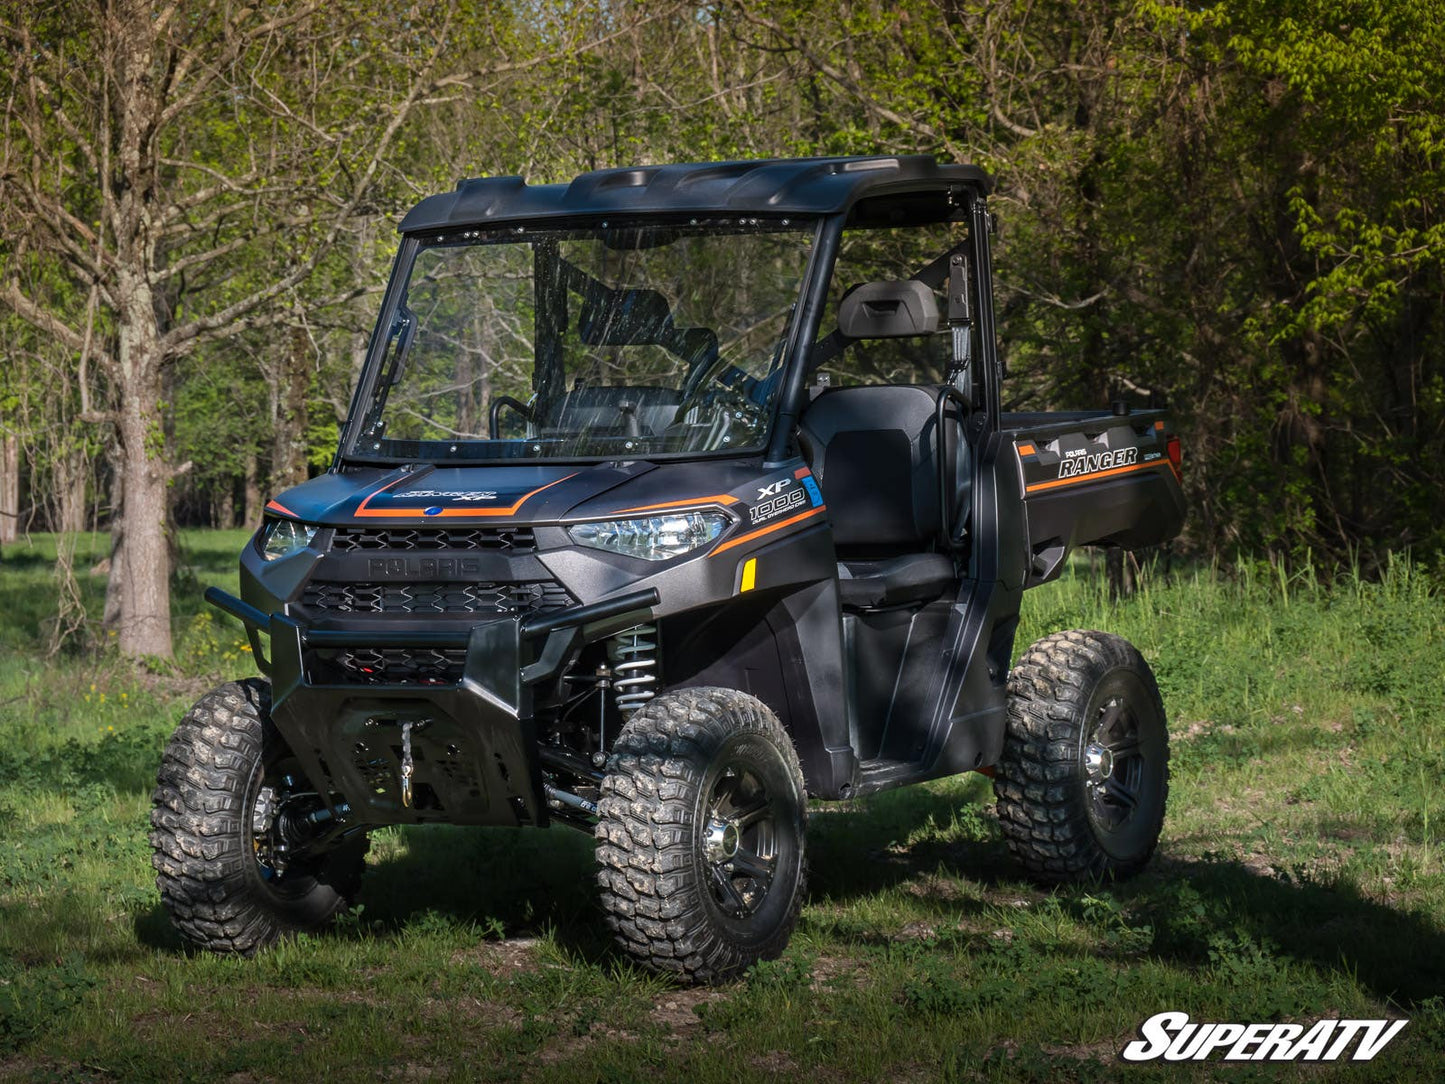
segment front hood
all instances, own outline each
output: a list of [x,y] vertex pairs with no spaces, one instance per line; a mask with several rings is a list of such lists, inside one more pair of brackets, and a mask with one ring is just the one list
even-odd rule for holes
[[267,511],[320,525],[407,523],[411,524],[446,523],[555,522],[564,519],[572,508],[652,469],[648,462],[597,464],[533,464],[513,466],[422,466],[398,468],[365,468],[331,472],[286,491],[267,504]]

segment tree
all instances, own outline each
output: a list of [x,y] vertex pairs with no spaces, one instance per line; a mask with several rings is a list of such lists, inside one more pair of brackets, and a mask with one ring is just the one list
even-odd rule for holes
[[[135,655],[170,655],[166,491],[183,465],[171,460],[165,437],[165,374],[176,361],[238,331],[286,324],[288,292],[306,282],[354,218],[377,213],[394,170],[388,159],[408,120],[430,94],[469,76],[440,70],[455,20],[446,8],[425,19],[379,5],[338,7],[313,0],[257,8],[232,0],[185,4],[177,0],[119,0],[98,5],[21,0],[0,21],[0,34],[14,59],[0,86],[6,105],[4,157],[0,164],[0,228],[7,243],[0,301],[71,354],[80,373],[93,372],[113,405],[87,402],[85,420],[114,427],[121,487],[120,546],[113,564],[121,651]],[[517,66],[503,60],[488,75]],[[48,288],[58,276],[67,289]]]

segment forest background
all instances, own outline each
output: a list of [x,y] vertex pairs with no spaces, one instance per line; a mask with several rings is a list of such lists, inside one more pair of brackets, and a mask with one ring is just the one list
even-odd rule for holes
[[[1405,547],[1427,557],[1445,547],[1440,511],[1445,485],[1445,60],[1442,0],[1233,0],[1184,6],[1152,0],[905,0],[898,2],[531,0],[479,3],[7,0],[0,8],[0,124],[0,542],[26,531],[59,531],[53,648],[110,630],[127,654],[169,656],[177,526],[255,526],[265,497],[328,465],[406,207],[466,176],[520,173],[536,183],[611,165],[787,155],[923,152],[986,166],[998,179],[1000,329],[1013,408],[1099,407],[1114,397],[1170,406],[1184,434],[1191,515],[1184,545],[1200,554],[1365,565]],[[85,613],[71,538],[85,529],[111,532],[105,614]]]

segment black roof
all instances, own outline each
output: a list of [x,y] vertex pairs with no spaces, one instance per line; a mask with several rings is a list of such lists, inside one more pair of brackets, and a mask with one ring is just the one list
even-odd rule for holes
[[929,155],[900,156],[808,158],[677,164],[600,170],[582,174],[569,183],[530,185],[516,176],[463,180],[454,191],[425,198],[406,215],[398,228],[408,232],[526,220],[620,214],[786,214],[815,215],[845,212],[864,197],[946,192],[965,185],[985,194],[991,189],[991,178],[978,166],[939,163]]

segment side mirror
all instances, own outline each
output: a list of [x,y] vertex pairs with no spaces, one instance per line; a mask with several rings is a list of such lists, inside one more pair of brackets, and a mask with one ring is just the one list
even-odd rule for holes
[[939,312],[933,291],[924,283],[914,280],[874,282],[855,287],[845,295],[839,306],[838,327],[842,335],[855,339],[875,339],[920,336],[936,333],[939,326]]

